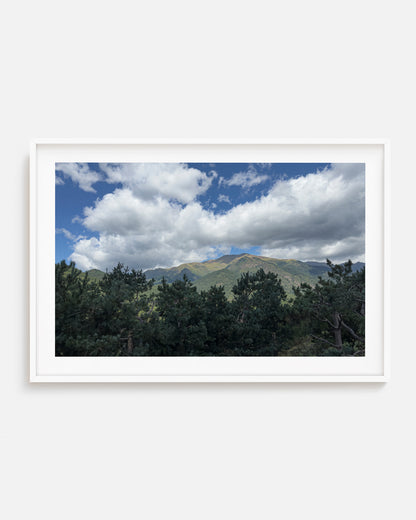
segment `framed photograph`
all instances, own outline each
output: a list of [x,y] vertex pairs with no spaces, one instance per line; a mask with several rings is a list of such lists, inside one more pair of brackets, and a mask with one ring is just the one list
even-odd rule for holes
[[35,140],[31,146],[31,311],[30,380],[34,382],[387,382],[389,375],[389,143],[385,140],[61,140]]

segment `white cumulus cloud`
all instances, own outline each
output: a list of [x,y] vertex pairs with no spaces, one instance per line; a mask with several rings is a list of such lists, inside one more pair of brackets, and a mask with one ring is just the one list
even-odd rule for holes
[[55,232],[58,233],[63,234],[67,239],[71,241],[75,241],[76,240],[76,236],[68,230],[64,228],[57,228]]
[[109,268],[120,261],[131,267],[148,268],[177,265],[184,262],[206,260],[229,252],[232,246],[240,248],[260,247],[264,256],[322,261],[329,257],[332,261],[364,260],[365,183],[364,178],[364,164],[336,164],[325,170],[301,177],[276,181],[268,193],[256,200],[235,206],[222,214],[203,208],[196,197],[211,184],[212,178],[198,170],[178,165],[170,165],[169,170],[182,186],[180,191],[164,174],[163,165],[152,165],[149,170],[140,165],[100,166],[109,182],[121,183],[121,187],[106,195],[84,210],[83,225],[99,237],[77,240],[71,259],[82,269]]
[[[87,163],[57,163],[55,170],[79,185],[82,190],[95,193],[93,186],[96,182],[102,181],[112,184],[121,184],[123,188],[128,188],[139,198],[147,200],[156,197],[160,197],[175,200],[184,204],[191,202],[198,196],[206,192],[218,174],[214,170],[207,174],[195,168],[189,167],[185,164],[171,163],[146,163],[100,164],[99,171],[93,170]],[[60,177],[56,177],[56,184],[62,184],[64,180]]]
[[227,180],[223,177],[220,178],[220,184],[231,186],[239,186],[245,189],[248,189],[252,187],[260,184],[268,180],[270,176],[263,174],[264,175],[259,175],[256,168],[252,165],[249,165],[247,171],[243,172],[235,173],[231,178]]
[[221,193],[218,197],[218,201],[221,202],[225,202],[229,204],[232,204],[230,199],[229,196],[222,194]]
[[75,242],[79,240],[87,238],[83,235],[74,235],[73,233],[68,230],[64,228],[57,228],[55,232],[58,233],[63,234],[66,238],[68,240],[72,242]]
[[105,164],[100,165],[102,170],[106,176],[105,180],[109,183],[121,183],[123,187],[131,190],[137,198],[146,200],[156,197],[160,197],[175,200],[185,204],[191,202],[199,195],[203,194],[208,190],[217,174],[214,171],[207,174],[195,168],[189,167],[185,164],[167,163],[151,163],[129,164],[124,164],[117,165]]
[[[81,189],[87,192],[93,192],[97,191],[91,186],[102,179],[101,173],[91,170],[87,164],[83,163],[56,163],[55,167],[55,171],[62,173],[65,177],[69,177],[73,182],[78,184]],[[63,184],[63,180],[60,176],[58,184]]]

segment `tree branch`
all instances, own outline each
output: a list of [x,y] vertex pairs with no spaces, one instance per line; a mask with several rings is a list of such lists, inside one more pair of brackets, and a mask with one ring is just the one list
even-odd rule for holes
[[345,324],[345,323],[341,318],[341,326],[342,326],[351,334],[353,338],[364,343],[365,339],[357,335],[349,326]]
[[316,336],[312,334],[310,334],[311,337],[325,343],[330,345],[338,349],[340,348],[335,344],[329,341],[322,338]]
[[361,312],[355,310],[353,311],[355,315],[359,316],[361,318],[365,318],[365,314],[364,316]]
[[320,321],[328,323],[332,328],[336,329],[339,328],[328,319],[326,318],[321,318],[319,319],[318,317],[319,321]]

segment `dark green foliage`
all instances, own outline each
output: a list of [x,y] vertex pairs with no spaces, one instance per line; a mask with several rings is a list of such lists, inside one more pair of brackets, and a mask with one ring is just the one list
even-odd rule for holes
[[213,286],[207,291],[201,292],[207,330],[206,351],[212,355],[232,355],[231,351],[228,352],[233,339],[234,326],[235,322],[234,318],[231,312],[230,304],[226,297],[223,286]]
[[145,319],[141,315],[149,313],[149,301],[142,295],[152,287],[152,281],[146,281],[146,277],[141,271],[131,270],[120,264],[114,268],[112,272],[105,274],[101,281],[97,282],[89,280],[88,274],[84,276],[72,262],[68,265],[64,261],[56,265],[56,321],[56,355],[74,356],[83,355],[131,355],[136,343],[142,345]]
[[294,356],[364,355],[364,324],[365,275],[364,270],[353,272],[351,262],[341,265],[327,263],[328,275],[320,278],[314,287],[305,283],[294,289],[295,299],[289,302],[282,282],[276,273],[259,268],[256,272],[243,272],[232,287],[232,298],[228,298],[224,286],[215,285],[206,290],[199,292],[187,275],[169,284],[164,278],[153,290],[153,280],[148,281],[142,271],[128,268],[119,263],[112,271],[93,278],[77,269],[73,263],[67,265],[64,261],[56,265],[56,356]]
[[177,280],[169,285],[163,278],[162,283],[158,288],[159,292],[156,298],[156,304],[160,318],[162,323],[160,339],[164,355],[180,356],[191,355],[199,355],[204,354],[204,346],[207,339],[207,330],[204,321],[204,313],[201,296],[185,274],[182,280]]
[[349,355],[359,356],[364,355],[365,347],[365,267],[353,273],[351,261],[340,265],[336,265],[327,260],[329,269],[328,278],[320,278],[314,288],[307,284],[302,284],[299,288],[294,288],[295,296],[292,312],[292,317],[297,317],[300,322],[299,329],[310,337],[314,355],[334,356]]
[[89,282],[88,276],[84,276],[81,271],[75,268],[75,264],[72,262],[68,265],[63,261],[55,266],[55,287],[56,295],[55,299],[56,355],[77,355],[85,350],[78,345],[77,338],[83,337],[88,335],[90,330],[94,330],[95,326],[95,316],[96,304],[99,298],[99,294],[98,287],[94,284]]
[[255,274],[247,273],[243,274],[233,288],[234,300],[232,304],[232,312],[236,322],[237,349],[241,346],[243,350],[239,355],[276,355],[283,347],[288,336],[285,324],[286,311],[283,304],[286,299],[286,293],[278,276],[272,272],[265,273],[264,269],[259,269]]

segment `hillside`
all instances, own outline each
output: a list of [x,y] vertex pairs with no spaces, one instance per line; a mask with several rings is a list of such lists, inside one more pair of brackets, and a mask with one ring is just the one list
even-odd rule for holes
[[88,272],[89,279],[96,281],[100,281],[104,276],[105,273],[104,272],[97,269],[92,269],[86,272]]
[[[314,285],[317,281],[319,276],[324,276],[328,271],[327,263],[313,262],[303,262],[295,260],[283,260],[246,254],[228,255],[200,263],[189,263],[165,269],[148,270],[145,275],[149,278],[153,277],[158,284],[163,277],[170,283],[175,280],[182,279],[184,274],[193,282],[199,290],[207,290],[213,285],[224,285],[227,296],[231,297],[231,290],[237,279],[245,272],[255,272],[262,267],[265,272],[272,272],[278,274],[286,291],[292,294],[292,286],[297,286],[304,282]],[[365,264],[358,263],[354,265],[353,270],[361,269]]]
[[[281,260],[245,254],[231,260],[225,268],[219,269],[198,279],[195,283],[199,290],[206,290],[213,285],[224,285],[227,296],[231,296],[231,290],[236,281],[243,273],[248,271],[254,273],[261,268],[266,272],[271,272],[275,273],[281,278],[283,286],[288,293],[292,293],[292,285],[298,285],[303,282],[314,284],[317,279],[317,275],[312,275],[310,267],[305,263],[294,260]],[[319,273],[321,275],[325,274],[327,270],[325,264],[323,264]]]
[[[159,268],[145,271],[147,279],[154,278],[156,284],[160,283],[163,277],[169,283],[182,278],[185,274],[196,286],[200,290],[207,290],[214,285],[223,285],[228,298],[232,295],[232,288],[241,274],[248,271],[253,273],[262,267],[265,272],[274,272],[281,278],[283,286],[288,293],[292,294],[292,286],[297,286],[304,282],[313,285],[317,282],[319,276],[324,276],[328,271],[327,263],[315,262],[303,262],[291,259],[287,260],[277,259],[248,254],[226,255],[219,258],[202,262],[187,263],[169,268]],[[90,278],[97,280],[101,279],[104,273],[96,269],[88,271]],[[359,270],[365,265],[359,262],[353,265],[353,271]]]

